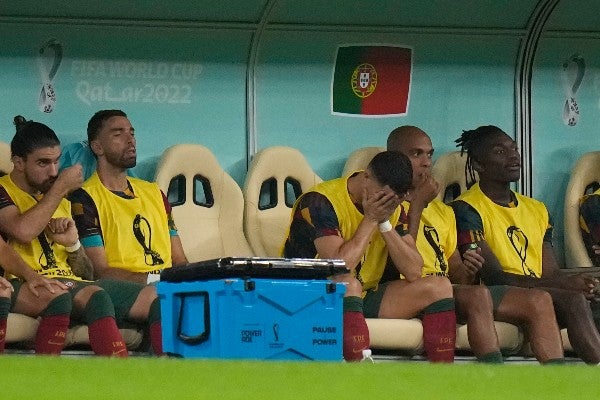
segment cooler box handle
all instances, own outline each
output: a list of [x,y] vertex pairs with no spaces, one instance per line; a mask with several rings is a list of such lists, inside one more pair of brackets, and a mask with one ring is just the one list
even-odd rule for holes
[[179,316],[178,320],[177,335],[185,344],[196,345],[207,341],[210,335],[210,316],[209,293],[205,291],[198,292],[193,292],[194,295],[198,295],[204,298],[204,332],[194,336],[189,336],[182,332],[184,306],[186,293],[180,293],[177,295],[181,298]]

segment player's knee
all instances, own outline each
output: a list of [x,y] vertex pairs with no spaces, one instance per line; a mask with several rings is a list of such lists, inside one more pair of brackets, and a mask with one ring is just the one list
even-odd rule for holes
[[421,290],[424,296],[426,296],[430,298],[434,301],[445,298],[453,298],[453,291],[452,286],[450,282],[447,278],[438,276],[428,276],[423,278],[418,281],[421,286]]
[[145,321],[148,319],[160,319],[160,309],[158,296],[154,285],[149,285],[143,287],[139,292],[134,302],[129,309],[128,314],[128,319],[139,322]]
[[88,325],[102,318],[109,317],[115,317],[115,313],[113,304],[111,299],[107,292],[101,289],[95,291],[90,297],[85,306],[84,311],[84,317]]
[[522,314],[527,318],[532,319],[538,317],[554,317],[554,312],[553,301],[551,296],[549,293],[542,290],[530,289],[527,298],[523,305],[526,309]]
[[76,310],[84,310],[90,299],[93,294],[98,291],[104,291],[101,287],[93,285],[89,285],[84,287],[75,294],[73,298],[73,308]]
[[69,293],[62,293],[55,297],[50,301],[48,305],[45,309],[41,314],[42,316],[65,315],[71,314],[72,308],[72,299]]
[[158,298],[158,295],[156,290],[156,286],[152,285],[146,285],[140,292],[139,297],[151,302]]
[[362,295],[362,291],[363,291],[362,285],[356,278],[352,277],[345,280],[346,286],[346,292],[345,296],[356,296],[360,297]]

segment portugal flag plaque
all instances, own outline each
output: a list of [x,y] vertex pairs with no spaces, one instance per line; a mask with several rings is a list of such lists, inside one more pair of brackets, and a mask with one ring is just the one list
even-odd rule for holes
[[332,88],[332,114],[368,117],[401,116],[407,113],[409,100],[412,65],[412,49],[407,47],[391,46],[340,46],[337,52],[334,70]]

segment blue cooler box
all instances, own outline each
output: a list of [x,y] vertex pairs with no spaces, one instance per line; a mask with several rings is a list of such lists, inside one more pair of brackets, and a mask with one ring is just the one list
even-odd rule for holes
[[256,359],[317,360],[342,361],[342,332],[343,297],[346,289],[344,284],[323,280],[248,278],[241,277],[206,280],[175,282],[162,281],[156,284],[161,303],[164,352],[188,358],[233,358]]

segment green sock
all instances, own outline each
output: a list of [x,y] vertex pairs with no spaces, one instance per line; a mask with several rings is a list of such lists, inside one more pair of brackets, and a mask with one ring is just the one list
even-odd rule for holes
[[493,352],[491,352],[478,357],[478,361],[482,363],[497,364],[503,364],[504,362],[501,352],[497,351]]
[[361,297],[353,296],[343,297],[343,311],[345,312],[352,311],[363,312],[363,300]]
[[455,309],[455,302],[454,298],[444,298],[433,303],[428,306],[423,310],[423,314],[430,314],[447,311],[451,311]]

